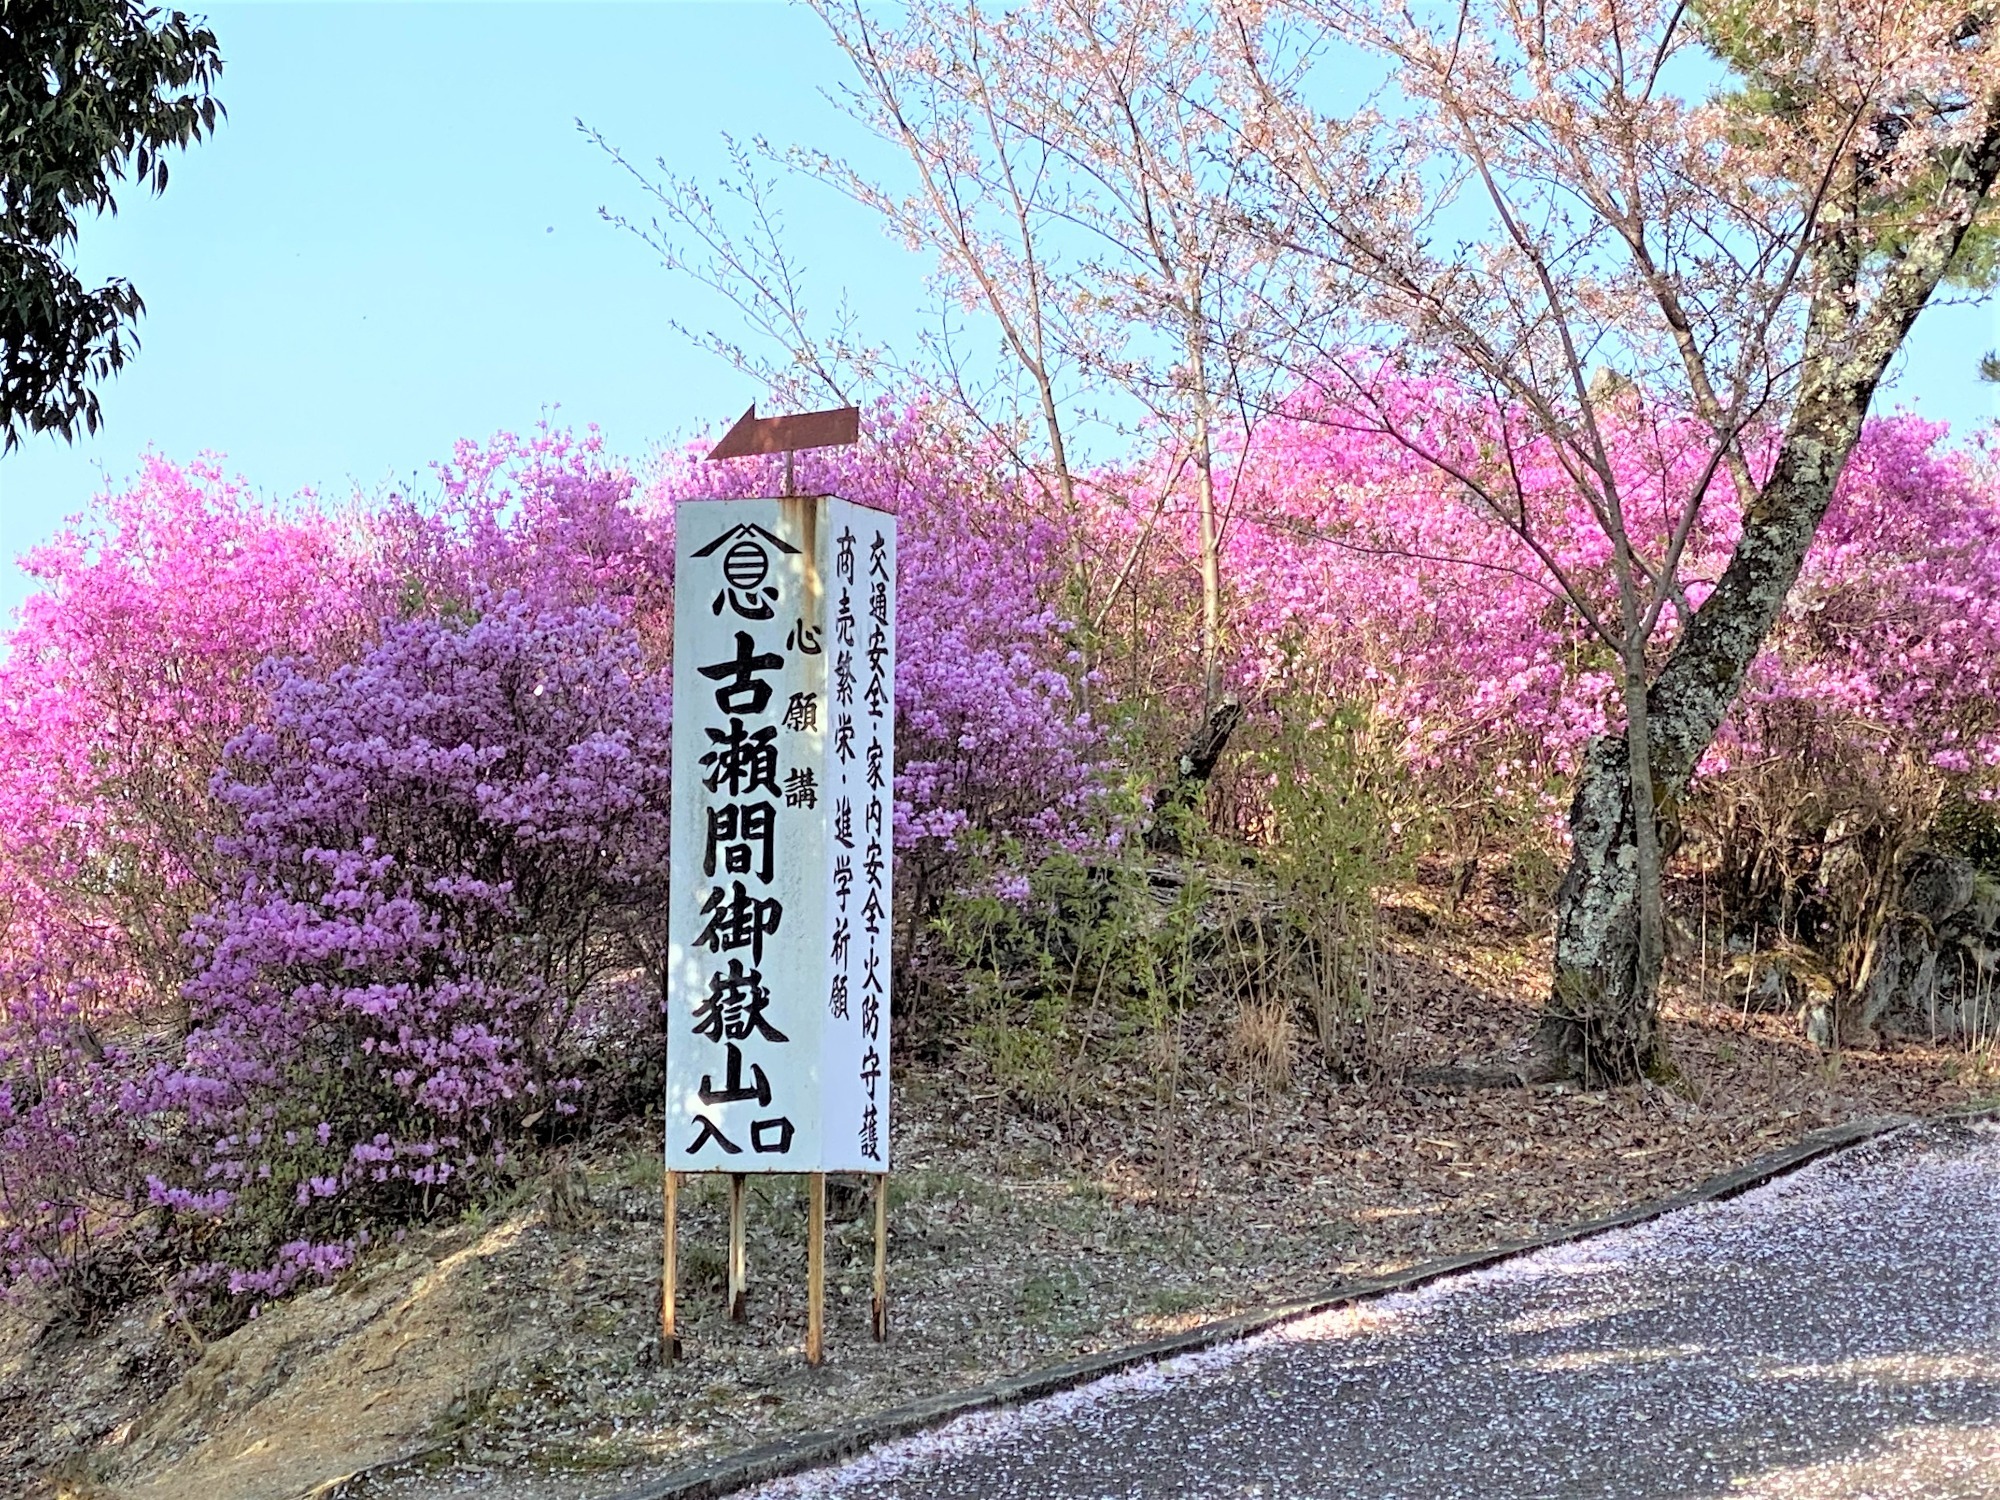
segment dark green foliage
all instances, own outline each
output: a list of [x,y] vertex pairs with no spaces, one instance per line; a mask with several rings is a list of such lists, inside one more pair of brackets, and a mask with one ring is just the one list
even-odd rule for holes
[[216,37],[184,14],[120,0],[0,0],[0,451],[10,450],[29,432],[59,432],[66,440],[97,428],[101,419],[96,386],[122,367],[135,343],[129,331],[143,307],[137,290],[121,278],[89,290],[69,264],[81,215],[116,211],[113,184],[126,179],[160,193],[168,181],[165,153],[211,134],[221,110],[211,91],[222,67]]
[[1996,816],[1994,805],[1954,794],[1946,797],[1939,807],[1931,832],[1930,844],[1938,851],[1963,858],[1988,875],[2000,874],[2000,817]]
[[[1693,9],[1706,45],[1734,74],[1725,98],[1737,111],[1743,133],[1755,133],[1765,117],[1784,121],[1807,112],[1827,80],[1799,67],[1800,58],[1820,54],[1832,60],[1846,55],[1839,47],[1826,47],[1816,32],[1824,22],[1800,23],[1787,30],[1773,28],[1767,11],[1753,0],[1701,0]],[[1888,103],[1867,122],[1851,177],[1835,189],[1848,200],[1842,225],[1865,224],[1866,251],[1874,257],[1896,258],[1905,252],[1913,228],[1940,197],[1949,179],[1963,167],[1960,147],[1930,160],[1927,170],[1912,178],[1885,169],[1899,144],[1916,124],[1935,124],[1969,107],[1974,102],[1962,97],[1914,93]],[[1944,285],[1980,293],[2000,285],[2000,204],[1989,200],[1975,216],[1946,270]],[[1991,8],[1968,4],[1960,42],[1968,45],[1995,22]]]

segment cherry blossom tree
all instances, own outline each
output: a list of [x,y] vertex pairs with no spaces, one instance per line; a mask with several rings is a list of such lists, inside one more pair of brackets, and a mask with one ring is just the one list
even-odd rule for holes
[[[1267,345],[1292,333],[1271,311],[1292,303],[1277,281],[1292,262],[1251,231],[1252,149],[1235,93],[1213,64],[1222,46],[1215,17],[1173,0],[1042,0],[996,7],[950,0],[883,11],[842,0],[811,0],[852,69],[836,99],[854,119],[900,152],[908,171],[894,180],[829,151],[734,151],[734,174],[717,196],[662,166],[658,178],[633,170],[662,216],[634,228],[672,267],[725,296],[760,339],[784,351],[775,359],[708,332],[694,339],[782,394],[858,399],[890,380],[954,398],[977,439],[1002,451],[1061,518],[1075,545],[1071,606],[1089,635],[1101,632],[1143,566],[1184,568],[1196,579],[1201,714],[1218,706],[1228,601],[1223,562],[1236,493],[1234,467],[1287,366]],[[803,271],[784,245],[776,182],[757,165],[775,159],[874,210],[890,233],[931,259],[940,306],[936,329],[916,358],[864,346],[845,307],[826,328],[809,317]],[[1092,466],[1095,442],[1155,444],[1168,451],[1142,466]],[[1109,503],[1139,517],[1108,549],[1090,548],[1115,532],[1081,524],[1084,513]],[[1186,503],[1193,523],[1182,528],[1171,513]]]
[[[2000,79],[1992,8],[1962,1],[1690,6],[1658,0],[1575,0],[1554,4],[1285,0],[1234,9],[1235,63],[1260,104],[1253,120],[1270,190],[1265,232],[1321,267],[1320,306],[1342,314],[1319,328],[1311,374],[1327,418],[1381,433],[1450,477],[1467,499],[1515,529],[1553,589],[1615,657],[1623,727],[1587,755],[1570,815],[1571,861],[1558,898],[1555,974],[1533,1073],[1629,1078],[1657,1056],[1656,992],[1663,957],[1660,816],[1684,790],[1784,606],[1883,378],[1918,315],[1953,275],[1979,276],[2000,160]],[[1543,458],[1557,463],[1609,545],[1613,597],[1594,597],[1538,529],[1521,471]],[[1295,33],[1269,21],[1310,22],[1340,65],[1374,66],[1388,81],[1363,107],[1331,111],[1324,85],[1300,80]],[[1622,462],[1611,433],[1644,403],[1698,426],[1698,461]],[[1687,543],[1719,492],[1741,509],[1740,532],[1718,576],[1689,573]],[[1452,400],[1413,411],[1378,399],[1409,373],[1448,381]]]
[[[1153,547],[1181,529],[1160,523],[1192,467],[1206,700],[1217,692],[1229,502],[1217,498],[1217,411],[1257,412],[1284,366],[1302,389],[1285,411],[1392,439],[1520,540],[1540,581],[1615,664],[1616,719],[1578,772],[1570,868],[1558,900],[1557,961],[1535,1073],[1628,1077],[1652,1063],[1663,940],[1661,827],[1723,721],[1801,566],[1879,385],[1918,314],[1953,281],[1979,288],[1994,271],[1992,187],[2000,152],[1991,8],[1968,0],[1692,5],[1655,0],[1124,0],[1046,0],[993,10],[954,0],[879,15],[843,0],[811,0],[854,67],[850,112],[905,152],[916,186],[896,191],[824,155],[793,159],[878,210],[896,233],[936,257],[951,304],[989,318],[1025,387],[1043,442],[989,417],[1067,513],[1081,513],[1074,414],[1115,391],[1134,398],[1175,438],[1171,461],[1121,470],[1165,476],[1153,505],[1099,568],[1078,540],[1084,619],[1097,624]],[[1553,465],[1607,548],[1608,595],[1568,561],[1540,485]],[[1722,495],[1743,519],[1719,571],[1690,568],[1690,540]],[[970,413],[995,409],[949,357],[940,366]],[[744,259],[723,256],[715,281],[745,287]],[[1672,442],[1631,441],[1648,424]]]
[[[1199,576],[1203,709],[1218,700],[1224,625],[1223,545],[1232,501],[1222,430],[1246,431],[1269,405],[1269,381],[1285,367],[1268,346],[1286,335],[1273,310],[1290,307],[1280,280],[1289,261],[1245,228],[1254,181],[1240,94],[1213,65],[1220,43],[1215,15],[1168,0],[1049,0],[987,9],[976,1],[905,7],[898,24],[847,0],[816,0],[815,7],[854,68],[850,111],[908,156],[918,189],[903,194],[822,153],[804,158],[810,170],[876,210],[897,234],[932,251],[951,299],[987,313],[1034,393],[1057,486],[1075,502],[1065,413],[1128,401],[1172,449],[1152,470],[1167,497],[1184,471],[1194,495],[1194,566]],[[1085,608],[1108,610],[1155,529],[1147,527]],[[957,366],[948,366],[956,389],[967,387]]]

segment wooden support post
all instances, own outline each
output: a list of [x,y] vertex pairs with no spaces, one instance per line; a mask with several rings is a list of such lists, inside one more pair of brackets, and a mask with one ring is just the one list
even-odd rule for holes
[[876,1174],[875,1197],[874,1286],[872,1304],[872,1336],[877,1343],[886,1342],[888,1335],[888,1306],[886,1264],[887,1230],[887,1173]]
[[735,1173],[730,1176],[729,1203],[728,1302],[728,1314],[731,1321],[747,1322],[747,1267],[745,1241],[745,1174]]
[[809,1223],[806,1361],[810,1367],[819,1367],[823,1361],[823,1339],[825,1268],[824,1260],[826,1177],[821,1171],[809,1175]]
[[678,1171],[667,1169],[664,1175],[664,1207],[660,1357],[664,1363],[677,1360],[682,1353],[676,1325],[677,1299],[677,1237]]

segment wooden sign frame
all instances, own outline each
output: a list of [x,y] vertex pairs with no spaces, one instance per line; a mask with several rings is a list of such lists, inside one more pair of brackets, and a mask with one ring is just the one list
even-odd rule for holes
[[[876,590],[871,623],[852,606],[866,608],[868,580],[862,578],[850,536],[844,539],[848,549],[826,568],[828,543],[821,534],[831,535],[830,518],[845,502],[795,497],[792,454],[798,449],[853,444],[859,436],[859,411],[855,407],[759,419],[753,404],[708,455],[713,460],[783,453],[785,462],[781,516],[794,525],[744,523],[721,535],[723,540],[737,532],[753,532],[786,554],[794,571],[802,564],[806,571],[804,594],[815,614],[799,613],[794,639],[802,644],[809,630],[824,630],[823,639],[834,643],[840,674],[845,674],[838,695],[833,686],[840,678],[829,664],[818,664],[821,676],[815,679],[827,712],[826,733],[834,734],[836,714],[842,722],[831,753],[818,740],[803,764],[820,772],[828,797],[840,793],[840,805],[849,808],[850,793],[863,800],[868,859],[865,865],[857,859],[856,828],[847,822],[831,823],[832,810],[821,816],[839,832],[836,840],[822,837],[818,841],[836,867],[830,894],[822,892],[829,921],[833,923],[832,1014],[846,1023],[853,1005],[861,1017],[862,1034],[868,1047],[859,1081],[866,1090],[860,1151],[866,1156],[878,1125],[875,1100],[879,1082],[879,1142],[872,1149],[883,1170],[867,1171],[865,1161],[851,1163],[852,1147],[829,1147],[823,1133],[830,1119],[852,1120],[841,1112],[855,1097],[852,1078],[832,1091],[832,1104],[815,1091],[809,1108],[814,1112],[798,1123],[785,1116],[778,1156],[789,1155],[795,1143],[803,1142],[819,1169],[807,1171],[808,1221],[806,1361],[817,1368],[824,1359],[826,1171],[819,1163],[831,1157],[842,1171],[860,1164],[873,1180],[874,1245],[871,1332],[875,1342],[887,1341],[889,1326],[887,1267],[889,1083],[887,946],[883,935],[890,925],[882,908],[888,903],[887,867],[894,866],[889,823],[882,809],[891,805],[882,777],[893,780],[893,658],[894,522],[887,526],[888,569],[881,568],[883,528],[878,514],[874,541]],[[670,1133],[664,1174],[661,1321],[660,1343],[664,1359],[675,1360],[683,1353],[678,1322],[679,1199],[683,1172],[709,1169],[676,1167],[672,1158],[695,1156],[708,1141],[740,1156],[742,1147],[729,1139],[711,1115],[701,1115],[695,1144],[677,1149]],[[752,1069],[759,1108],[772,1109],[774,1092],[763,1066],[744,1061],[754,1031],[783,1043],[790,1038],[771,1023],[757,1024],[779,990],[794,988],[798,973],[772,978],[750,1011],[750,1022],[729,1033],[744,1045],[730,1045],[727,1086],[711,1091],[712,1074],[701,1075],[701,1088],[692,1095],[705,1108],[710,1102],[748,1098],[740,1081],[745,1065]],[[727,1306],[731,1321],[747,1320],[746,1171],[723,1168],[729,1178]],[[866,872],[861,883],[870,893],[866,940],[869,968],[865,982],[850,968],[851,923],[860,915],[861,901],[853,898],[857,866]],[[773,877],[772,849],[778,817],[769,807],[760,805],[761,859],[754,861],[733,845],[727,849],[729,872],[757,864],[767,885]],[[692,755],[693,728],[676,737],[676,804],[688,816],[675,827],[686,853],[693,848],[693,796],[684,797],[682,757]],[[676,577],[676,648],[708,624],[696,615],[691,578]],[[669,976],[681,975],[690,920],[685,901],[674,907],[676,940],[670,942]],[[875,722],[866,773],[851,764],[857,757],[847,752],[856,716],[864,716],[861,729],[866,732],[870,716]],[[746,599],[728,591],[748,576],[703,581],[719,591],[712,611],[720,616],[725,601],[740,614]],[[676,651],[676,710],[700,697]],[[689,1102],[684,1079],[677,1100],[674,1061],[670,1046],[668,1131],[687,1122],[677,1119],[675,1104]],[[775,1121],[769,1117],[753,1123],[750,1137],[761,1154],[778,1134],[768,1129]],[[714,880],[717,824],[711,812],[703,879]],[[856,663],[873,663],[873,675],[858,703],[854,692]],[[685,977],[669,980],[669,1005],[688,1003]],[[678,861],[677,881],[687,890],[694,885],[692,868],[685,857]],[[768,931],[776,932],[782,924],[781,905],[772,891]],[[860,652],[859,630],[874,629],[872,648]],[[817,1035],[812,1026],[785,1021],[792,1031],[802,1036]],[[783,541],[774,532],[801,532],[799,546]],[[790,1014],[804,1017],[796,996],[786,994]],[[747,823],[747,815],[738,806],[729,821],[735,826]],[[758,1159],[758,1170],[785,1171],[783,1160],[773,1160],[768,1168]],[[796,507],[802,503],[813,508],[800,527]],[[720,538],[691,555],[705,557],[721,544]],[[823,983],[824,967],[805,977],[811,983]],[[741,987],[738,963],[731,963],[730,977]],[[773,605],[780,598],[781,588],[767,590]],[[719,1022],[709,1034],[719,1041],[724,1034]],[[739,719],[729,725],[732,736],[742,733]],[[715,666],[700,669],[705,677],[715,677]],[[835,841],[851,853],[834,855]],[[751,611],[756,619],[769,620],[770,613]],[[670,1012],[670,1036],[675,1032],[675,1014]],[[687,567],[688,558],[677,561],[677,572]],[[840,590],[838,615],[831,601]],[[708,894],[714,899],[724,888],[718,885]],[[709,738],[721,738],[712,728],[707,730]],[[761,607],[761,597],[746,602]],[[780,1020],[789,1013],[779,1005]],[[886,585],[888,602],[879,595]],[[891,666],[883,682],[885,661]],[[794,603],[795,613],[807,605]]]

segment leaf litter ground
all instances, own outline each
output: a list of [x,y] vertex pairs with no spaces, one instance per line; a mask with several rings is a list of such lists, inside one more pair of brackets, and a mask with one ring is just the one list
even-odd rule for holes
[[[1675,1083],[1593,1093],[1555,1087],[1447,1094],[1387,1081],[1344,1085],[1302,1056],[1288,1087],[1261,1087],[1232,1068],[1224,1017],[1190,1017],[1172,1104],[1143,1055],[1113,1055],[1053,1115],[1024,1112],[971,1057],[906,1069],[896,1083],[897,1163],[891,1214],[892,1341],[868,1339],[870,1228],[864,1196],[836,1191],[830,1231],[828,1363],[804,1368],[804,1195],[796,1179],[753,1180],[749,1228],[750,1320],[731,1325],[723,1314],[725,1202],[721,1179],[697,1179],[683,1195],[683,1361],[662,1367],[655,1358],[660,1220],[658,1147],[639,1134],[558,1163],[512,1208],[408,1237],[335,1286],[298,1297],[204,1350],[178,1346],[152,1300],[87,1340],[20,1315],[0,1335],[0,1483],[57,1494],[156,1500],[252,1500],[300,1495],[364,1469],[342,1492],[355,1499],[489,1494],[502,1473],[510,1500],[609,1497],[660,1471],[1320,1290],[1336,1282],[1506,1242],[1678,1192],[1813,1130],[1857,1118],[1935,1113],[1990,1094],[1989,1074],[1966,1053],[1908,1043],[1822,1058],[1786,1018],[1744,1012],[1690,984],[1667,1001]],[[1393,1065],[1492,1058],[1529,1031],[1547,956],[1499,911],[1443,915],[1418,899],[1392,906]]]

